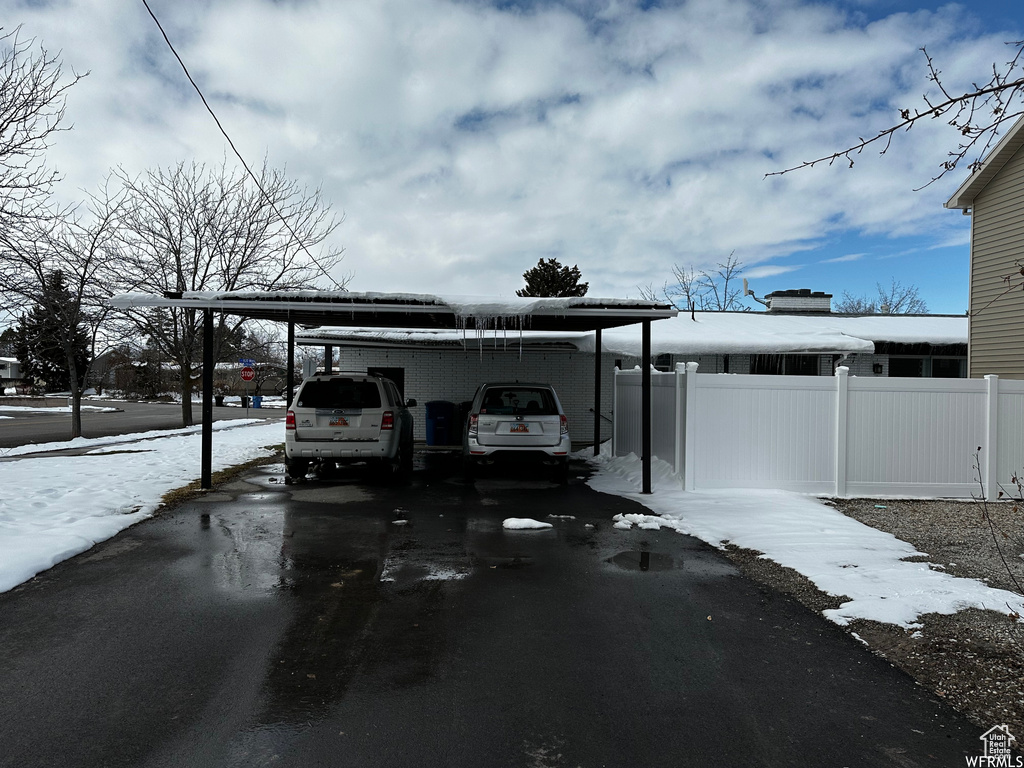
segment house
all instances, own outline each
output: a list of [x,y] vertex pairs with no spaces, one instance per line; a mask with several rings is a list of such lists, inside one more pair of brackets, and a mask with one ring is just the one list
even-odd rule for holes
[[959,209],[971,218],[968,375],[975,378],[995,373],[1002,377],[1019,379],[1024,378],[1024,298],[1021,294],[1023,258],[1020,247],[1024,231],[1024,118],[1020,118],[992,149],[981,164],[945,204],[946,209]]
[[[651,356],[656,367],[667,371],[678,362],[698,362],[701,371],[712,373],[832,375],[837,365],[844,365],[856,376],[966,377],[967,320],[965,316],[905,315],[854,316],[830,313],[830,295],[802,289],[768,294],[768,312],[694,312],[651,324]],[[597,338],[594,332],[567,332],[440,330],[409,330],[389,328],[320,328],[297,333],[297,344],[330,348],[333,370],[375,370],[395,381],[405,396],[417,399],[416,436],[421,440],[425,433],[425,403],[437,400],[459,403],[470,400],[480,382],[496,380],[545,381],[555,386],[574,431],[581,439],[592,434],[595,381],[594,360]],[[641,329],[635,326],[605,329],[601,335],[602,370],[601,389],[602,435],[610,436],[614,368],[634,368],[641,360]]]
[[16,358],[0,357],[0,394],[2,394],[4,387],[11,387],[21,382],[23,377],[20,363]]

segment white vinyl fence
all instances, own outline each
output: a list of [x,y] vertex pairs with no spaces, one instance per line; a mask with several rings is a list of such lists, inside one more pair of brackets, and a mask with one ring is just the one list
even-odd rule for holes
[[[835,377],[697,374],[697,363],[686,363],[670,373],[652,371],[652,454],[674,466],[688,490],[733,487],[772,488],[838,496],[923,496],[968,497],[985,492],[992,499],[1024,465],[1024,382],[987,376],[983,379],[850,378],[847,367],[838,367]],[[615,372],[613,455],[641,454],[641,371]]]

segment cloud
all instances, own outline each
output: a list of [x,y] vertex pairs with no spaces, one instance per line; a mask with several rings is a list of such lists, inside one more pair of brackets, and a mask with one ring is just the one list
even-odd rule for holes
[[819,263],[825,264],[834,263],[841,263],[858,261],[864,258],[868,254],[862,253],[855,253],[824,260]]
[[803,265],[793,265],[789,266],[775,265],[765,265],[743,270],[748,279],[757,279],[771,277],[797,271],[801,269]]
[[[857,157],[853,172],[838,164],[766,178],[765,174],[818,157],[889,124],[897,106],[918,104],[928,85],[920,46],[928,45],[955,87],[1002,59],[1006,34],[968,34],[967,12],[954,6],[864,21],[831,6],[788,0],[694,0],[680,4],[536,2],[506,9],[481,2],[414,0],[339,3],[221,0],[209,3],[156,3],[155,10],[234,141],[252,163],[266,158],[309,186],[319,184],[347,221],[336,233],[356,289],[510,293],[521,286],[521,273],[543,256],[579,265],[594,294],[618,295],[638,284],[661,283],[675,264],[709,267],[734,250],[753,277],[758,265],[852,232],[956,242],[968,227],[941,206],[961,176],[914,194],[957,141],[942,125],[922,125],[881,158],[873,149]],[[71,199],[96,186],[114,164],[132,173],[193,158],[217,163],[229,150],[146,15],[134,4],[65,0],[15,6],[25,29],[62,53],[66,66],[92,71],[70,96],[67,110],[75,130],[60,136],[49,157],[67,176],[61,192]],[[766,265],[760,277],[797,269]]]

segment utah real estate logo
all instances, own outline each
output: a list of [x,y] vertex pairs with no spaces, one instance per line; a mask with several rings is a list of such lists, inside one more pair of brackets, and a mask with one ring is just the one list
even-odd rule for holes
[[982,768],[1024,768],[1024,757],[1012,755],[1012,745],[1017,743],[1016,738],[1011,734],[1007,725],[1003,724],[991,728],[979,737],[983,741],[984,751],[981,756],[966,756],[967,766]]

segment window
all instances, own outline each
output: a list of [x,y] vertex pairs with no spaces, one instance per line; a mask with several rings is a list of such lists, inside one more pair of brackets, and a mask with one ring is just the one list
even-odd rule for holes
[[381,407],[380,392],[376,381],[359,381],[348,378],[334,378],[327,380],[312,380],[307,382],[300,392],[296,403],[297,407],[331,409],[344,409],[377,408]]
[[482,403],[481,412],[499,415],[515,415],[527,413],[538,415],[557,415],[558,411],[551,390],[538,388],[510,387],[503,388],[490,388],[485,392]]
[[964,378],[963,365],[965,361],[959,358],[933,358],[931,362],[932,364],[932,377],[939,378]]
[[925,375],[924,368],[925,358],[921,357],[898,357],[892,356],[889,360],[889,377],[922,377]]
[[750,373],[768,375],[795,375],[814,376],[819,375],[819,355],[777,354],[760,354],[752,357]]

